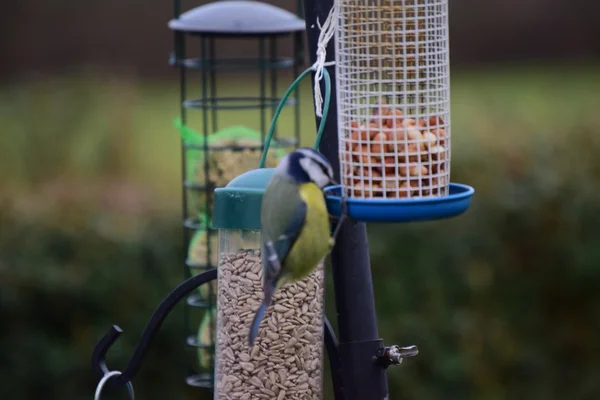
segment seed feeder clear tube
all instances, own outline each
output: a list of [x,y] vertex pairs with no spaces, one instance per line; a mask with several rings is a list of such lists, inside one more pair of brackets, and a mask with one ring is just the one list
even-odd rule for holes
[[324,319],[324,265],[320,265],[304,280],[283,286],[274,294],[274,298],[262,321],[253,347],[249,347],[248,338],[251,323],[263,299],[262,262],[260,247],[260,208],[262,197],[273,171],[266,168],[247,172],[232,180],[226,187],[215,190],[213,227],[218,229],[219,253],[217,288],[217,308],[214,400],[235,399],[322,399]]

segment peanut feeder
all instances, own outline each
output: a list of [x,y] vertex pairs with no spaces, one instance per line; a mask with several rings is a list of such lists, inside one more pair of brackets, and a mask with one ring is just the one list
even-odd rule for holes
[[336,43],[336,63],[340,162],[343,188],[347,197],[362,199],[405,199],[448,196],[449,192],[450,160],[450,127],[447,0],[339,0]]

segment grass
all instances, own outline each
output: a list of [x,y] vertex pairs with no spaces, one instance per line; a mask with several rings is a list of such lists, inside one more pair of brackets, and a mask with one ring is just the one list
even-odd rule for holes
[[[10,84],[0,91],[0,125],[4,133],[0,137],[0,154],[4,165],[0,172],[0,186],[14,192],[30,191],[38,185],[57,178],[88,180],[117,175],[122,179],[135,182],[148,189],[163,210],[178,211],[180,192],[180,159],[179,136],[172,122],[179,115],[177,78],[167,81],[148,81],[126,76],[112,77],[99,73],[87,73],[75,76],[51,77]],[[566,134],[584,124],[595,125],[598,119],[596,108],[600,101],[600,70],[594,66],[548,67],[515,65],[488,69],[452,72],[453,155],[458,158],[462,152],[482,150],[473,143],[501,144],[518,147],[518,141],[550,134]],[[302,144],[310,145],[315,135],[315,127],[310,80],[301,84],[301,118]],[[221,77],[218,83],[219,93],[223,96],[250,96],[258,94],[258,80],[246,77]],[[243,124],[258,130],[260,125],[257,111],[224,111],[219,114],[219,127],[235,124]],[[282,113],[278,126],[283,135],[292,135],[292,110],[288,109]],[[201,131],[202,111],[190,110],[188,124]],[[199,84],[191,83],[188,97],[198,97],[200,90]],[[279,94],[283,94],[291,78],[281,78]],[[267,127],[271,117],[267,112]]]

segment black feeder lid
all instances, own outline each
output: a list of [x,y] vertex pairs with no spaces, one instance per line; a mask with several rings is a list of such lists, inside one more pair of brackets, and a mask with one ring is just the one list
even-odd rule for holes
[[172,30],[198,34],[213,35],[275,35],[286,34],[305,30],[305,21],[288,11],[272,5],[250,0],[222,0],[200,6],[183,13],[176,19],[169,21],[168,26]]

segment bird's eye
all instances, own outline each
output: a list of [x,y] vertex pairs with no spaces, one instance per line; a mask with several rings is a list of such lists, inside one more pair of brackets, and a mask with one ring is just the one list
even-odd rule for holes
[[333,180],[333,175],[327,165],[322,165],[321,166],[323,173],[330,181]]

